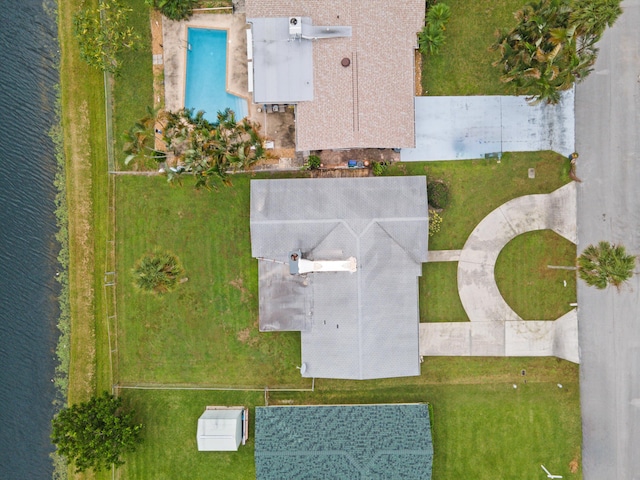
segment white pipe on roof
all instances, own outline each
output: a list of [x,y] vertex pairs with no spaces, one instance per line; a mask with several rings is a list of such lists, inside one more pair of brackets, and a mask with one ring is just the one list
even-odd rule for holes
[[247,43],[247,58],[250,62],[253,58],[253,49],[252,36],[252,32],[251,28],[247,28],[249,29],[246,29]]
[[342,271],[355,272],[357,269],[356,260],[353,256],[348,259],[339,261],[314,261],[303,259],[298,260],[298,268],[300,274],[315,272],[337,272]]

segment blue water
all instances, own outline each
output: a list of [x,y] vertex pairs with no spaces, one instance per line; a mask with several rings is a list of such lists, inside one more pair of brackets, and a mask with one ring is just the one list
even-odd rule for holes
[[58,50],[55,18],[45,12],[44,7],[55,8],[55,1],[31,0],[1,0],[0,47],[0,179],[0,480],[36,480],[52,478],[52,465],[48,455],[53,449],[49,437],[55,390],[52,380],[56,363],[54,352],[57,336],[56,322],[58,317],[57,296],[59,291],[55,276],[58,264],[56,259],[59,247],[55,239],[56,225],[54,213],[55,190],[53,183],[56,167],[52,142],[47,134],[55,120],[55,86],[59,81],[56,67]]
[[227,73],[226,69],[227,55],[227,32],[223,30],[188,28],[188,41],[185,98],[185,107],[197,111],[204,110],[206,120],[212,121],[216,119],[217,112],[229,108],[234,111],[238,120],[247,116],[247,100],[231,94],[226,91],[226,83]]

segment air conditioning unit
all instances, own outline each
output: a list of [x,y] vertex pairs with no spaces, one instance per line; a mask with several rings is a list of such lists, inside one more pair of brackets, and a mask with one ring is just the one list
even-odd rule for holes
[[289,35],[292,36],[301,36],[302,34],[302,17],[289,17]]

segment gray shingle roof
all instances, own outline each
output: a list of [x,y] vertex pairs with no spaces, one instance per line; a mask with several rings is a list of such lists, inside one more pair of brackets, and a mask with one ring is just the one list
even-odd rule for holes
[[[411,147],[415,146],[414,125],[414,57],[418,33],[424,25],[425,0],[388,1],[384,0],[246,0],[246,18],[300,16],[310,18],[313,25],[348,26],[352,28],[352,37],[326,39],[313,42],[313,100],[298,102],[296,113],[296,149],[301,150],[382,147]],[[350,58],[350,67],[343,67],[340,63],[343,58]],[[281,68],[282,78],[288,74],[288,68]],[[285,55],[290,50],[283,43]],[[256,52],[254,62],[258,61]]]
[[255,425],[255,459],[257,480],[306,479],[339,479],[343,480],[360,479],[378,479],[429,480],[431,476],[433,453],[428,406],[423,404],[387,405],[315,406],[257,407]]
[[[428,215],[425,177],[381,177],[367,178],[256,180],[251,183],[251,227],[252,255],[259,259],[260,331],[301,330],[302,361],[306,366],[306,377],[362,379],[419,375],[418,280],[427,257]],[[356,257],[357,269],[356,273],[342,272],[311,273],[304,276],[289,275],[288,253],[299,248],[308,260],[343,260]]]

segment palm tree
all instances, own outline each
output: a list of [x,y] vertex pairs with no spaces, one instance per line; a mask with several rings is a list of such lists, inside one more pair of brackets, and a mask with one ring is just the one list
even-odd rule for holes
[[193,9],[197,2],[197,0],[145,0],[145,3],[149,6],[154,8],[162,13],[163,15],[172,20],[185,20],[191,17],[193,13]]
[[604,289],[610,284],[618,287],[632,276],[636,257],[627,254],[624,247],[619,245],[615,245],[605,241],[601,241],[596,246],[590,245],[585,249],[578,259],[578,271],[579,275],[588,285],[593,286],[599,289]]
[[[159,107],[155,108],[147,106],[145,115],[141,118],[127,131],[123,135],[125,142],[123,147],[123,151],[127,156],[124,161],[124,165],[129,165],[133,160],[149,158],[159,162],[166,161],[166,153],[155,149],[155,135],[156,125],[162,125],[165,118],[165,113]],[[149,144],[153,144],[152,148]]]
[[[228,172],[250,168],[253,164],[265,156],[262,138],[259,133],[259,126],[246,118],[238,122],[233,111],[228,108],[218,113],[214,122],[209,122],[201,111],[194,115],[192,110],[184,109],[173,113],[168,111],[165,132],[165,140],[169,149],[173,152],[186,171],[192,173],[196,180],[196,187],[210,187],[212,177],[222,180],[225,184],[229,184]],[[170,174],[169,181],[177,179],[176,172]]]
[[619,0],[577,0],[573,5],[567,0],[540,0],[527,5],[514,14],[518,24],[512,30],[497,32],[496,41],[491,48],[501,56],[492,64],[502,70],[501,81],[511,85],[516,94],[528,94],[530,102],[537,103],[543,101],[553,104],[559,101],[561,92],[570,88],[589,74],[596,59],[597,51],[594,45],[599,39],[606,26],[613,23],[619,14]]
[[155,250],[154,252],[145,254],[137,263],[133,271],[135,279],[135,285],[139,288],[146,291],[159,294],[167,293],[173,289],[178,282],[179,277],[182,273],[182,269],[176,257],[172,253]]
[[622,12],[620,4],[622,0],[575,0],[573,6],[573,11],[571,15],[571,21],[576,27],[579,35],[586,36],[592,36],[599,39],[606,28],[612,26]]

